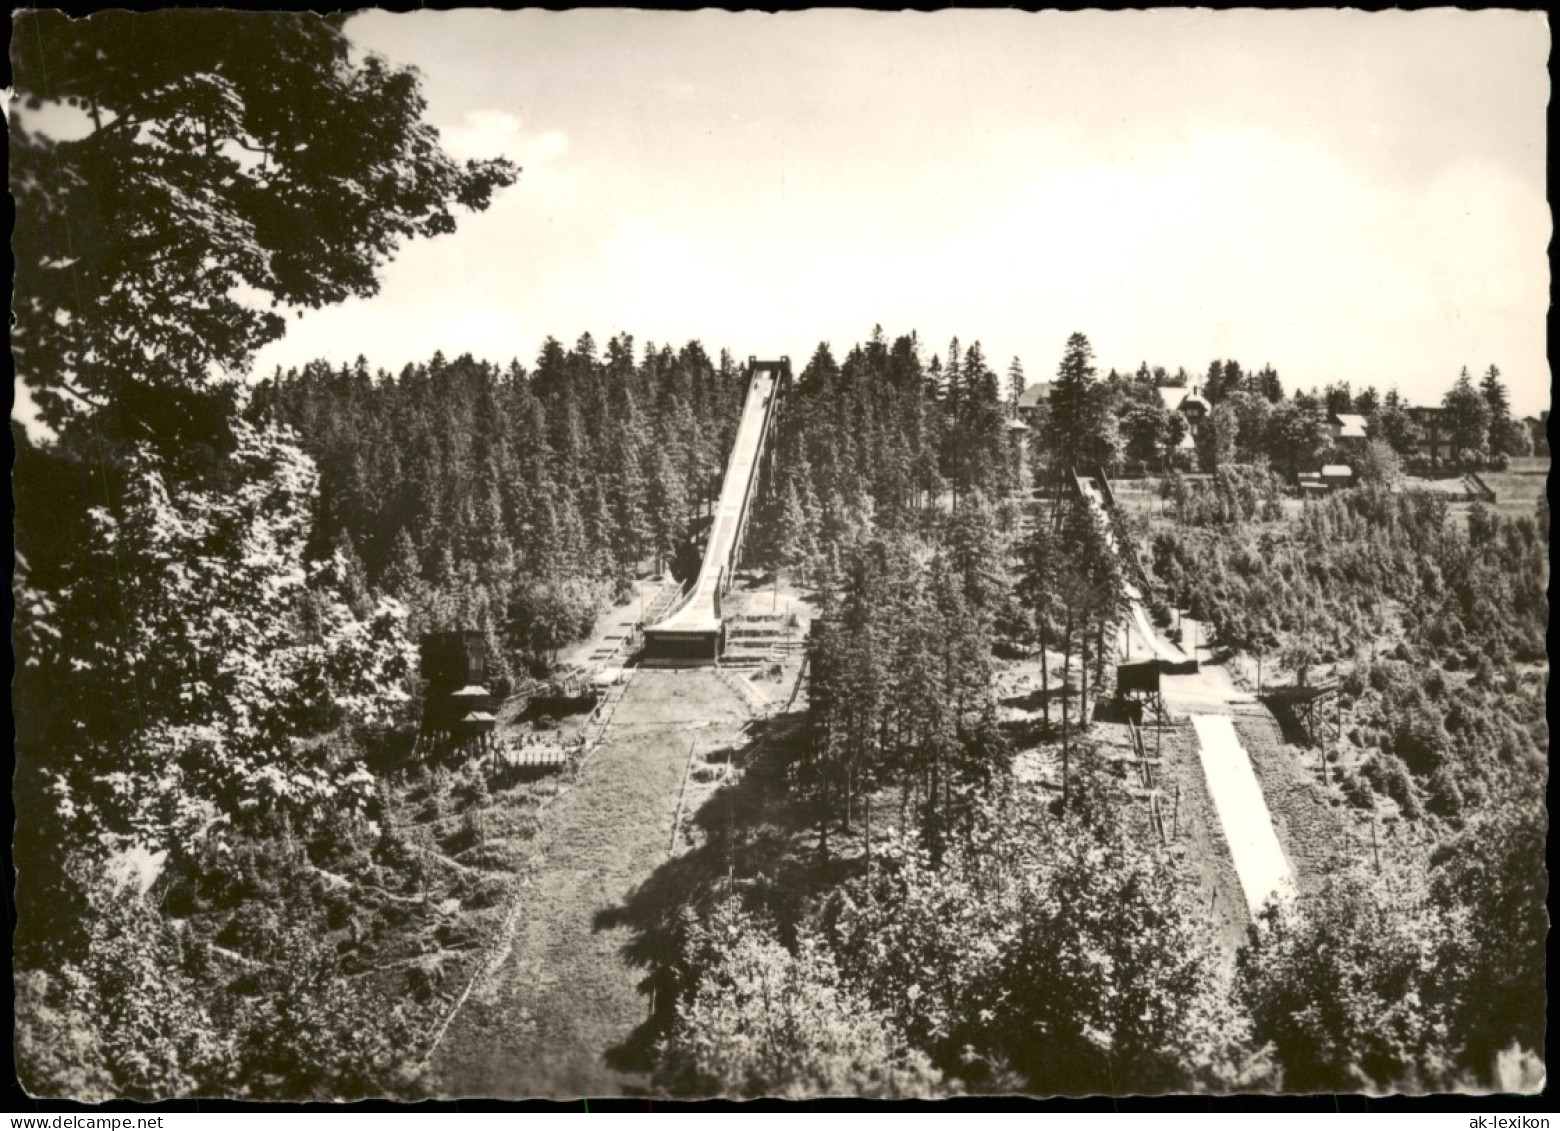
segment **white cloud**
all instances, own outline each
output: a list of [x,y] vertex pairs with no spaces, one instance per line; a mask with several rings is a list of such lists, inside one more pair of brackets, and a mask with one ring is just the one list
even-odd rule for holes
[[518,162],[528,173],[555,161],[569,149],[568,136],[556,130],[530,135],[525,135],[522,119],[516,114],[494,109],[468,111],[459,124],[441,129],[441,141],[446,152],[458,160],[479,159],[503,156]]
[[490,158],[500,156],[515,156],[520,148],[522,123],[518,116],[501,110],[484,109],[468,112],[458,125],[441,129],[441,140],[444,150],[459,160]]
[[564,154],[569,146],[567,137],[562,132],[550,131],[527,139],[520,147],[517,153],[518,160],[528,170],[552,161]]

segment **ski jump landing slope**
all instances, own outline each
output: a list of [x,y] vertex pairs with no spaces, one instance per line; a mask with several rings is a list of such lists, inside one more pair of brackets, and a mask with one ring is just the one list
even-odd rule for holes
[[789,372],[788,361],[774,362],[750,362],[751,377],[732,451],[727,464],[700,572],[691,590],[663,621],[646,628],[646,657],[713,661],[719,655],[722,624],[720,598],[736,565],[757,481],[761,455],[768,440],[778,395]]
[[1191,719],[1197,736],[1200,760],[1249,910],[1254,917],[1268,899],[1275,896],[1283,903],[1294,897],[1293,874],[1277,839],[1267,806],[1247,752],[1241,744],[1230,717],[1218,715],[1193,715]]

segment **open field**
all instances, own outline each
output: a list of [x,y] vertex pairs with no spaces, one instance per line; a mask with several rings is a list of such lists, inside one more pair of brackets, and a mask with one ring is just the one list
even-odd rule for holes
[[[1534,514],[1538,500],[1546,494],[1551,463],[1549,456],[1512,459],[1506,470],[1479,472],[1480,477],[1496,495],[1496,509],[1502,513],[1514,517]],[[1469,504],[1458,504],[1455,510],[1466,511]]]

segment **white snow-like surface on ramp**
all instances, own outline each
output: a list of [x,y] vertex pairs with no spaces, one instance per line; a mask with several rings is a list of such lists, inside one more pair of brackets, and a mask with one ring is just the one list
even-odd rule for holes
[[734,565],[733,551],[751,496],[754,477],[769,415],[767,410],[776,388],[778,375],[774,367],[760,367],[751,380],[731,453],[728,460],[709,538],[698,578],[688,598],[665,619],[652,627],[664,631],[719,631],[721,620],[716,611],[716,593],[726,570]]
[[1192,715],[1192,722],[1198,739],[1199,757],[1250,912],[1255,915],[1269,897],[1276,894],[1282,903],[1291,900],[1294,893],[1293,874],[1278,841],[1267,806],[1246,750],[1241,744],[1230,717],[1213,715]]
[[1181,649],[1163,640],[1156,634],[1140,601],[1133,599],[1130,603],[1132,620],[1140,635],[1159,659],[1172,663],[1184,663],[1188,658]]
[[[1130,615],[1141,637],[1159,659],[1173,663],[1184,663],[1188,657],[1178,648],[1160,639],[1151,626],[1142,602],[1142,592],[1131,580],[1124,580],[1122,586],[1130,611]],[[1094,481],[1079,477],[1077,481],[1082,496],[1093,509],[1101,521],[1105,540],[1112,553],[1119,557],[1114,528],[1105,507],[1103,495]]]

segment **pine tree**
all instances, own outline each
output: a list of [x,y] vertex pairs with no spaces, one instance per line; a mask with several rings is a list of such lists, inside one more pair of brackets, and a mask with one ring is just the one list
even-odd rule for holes
[[666,446],[660,445],[650,456],[650,477],[647,501],[650,547],[655,559],[655,570],[658,574],[674,553],[678,541],[682,534],[688,507],[682,479],[673,465],[671,455]]
[[1268,364],[1264,364],[1263,368],[1253,377],[1255,390],[1272,403],[1276,404],[1284,398],[1283,388],[1278,373]]
[[971,492],[998,493],[1001,489],[1006,433],[1001,407],[998,377],[987,367],[979,342],[973,342],[966,351],[961,369],[963,392],[962,418],[957,429],[955,443],[959,458],[961,498],[967,497]]
[[797,571],[806,564],[810,540],[807,516],[803,508],[796,477],[786,475],[776,518],[775,544],[776,570]]
[[301,822],[325,820],[365,792],[368,774],[330,765],[315,746],[297,741],[341,721],[387,722],[407,699],[400,683],[409,671],[403,607],[383,599],[365,616],[357,616],[344,600],[341,555],[317,564],[303,559],[317,479],[312,462],[281,433],[238,425],[223,491],[171,484],[148,445],[132,454],[127,489],[115,509],[94,509],[90,565],[75,584],[92,595],[102,623],[72,625],[63,639],[64,680],[90,680],[105,706],[95,717],[81,719],[72,741],[75,757],[60,782],[62,800],[91,831],[93,839],[183,849],[219,814],[239,822],[247,811],[289,813]]
[[1018,600],[1026,615],[1038,649],[1041,663],[1041,699],[1043,715],[1047,728],[1050,724],[1048,651],[1057,615],[1057,571],[1059,567],[1053,530],[1036,515],[1029,534],[1020,547],[1020,574],[1017,586]]
[[1238,418],[1229,400],[1218,402],[1199,428],[1195,440],[1199,461],[1204,472],[1213,472],[1233,461],[1239,426]]
[[1478,464],[1484,462],[1489,452],[1488,443],[1490,432],[1490,405],[1486,398],[1474,385],[1466,367],[1463,368],[1458,379],[1443,399],[1443,405],[1447,437],[1452,459],[1457,462]]
[[1379,437],[1401,458],[1408,459],[1413,457],[1421,438],[1418,427],[1408,413],[1396,388],[1388,391],[1375,411],[1368,419],[1368,433],[1372,438]]
[[1480,380],[1480,391],[1488,408],[1489,417],[1487,446],[1490,456],[1497,459],[1510,453],[1512,426],[1509,395],[1497,367],[1492,363]]
[[1121,441],[1116,415],[1113,410],[1111,387],[1098,381],[1091,345],[1083,334],[1075,333],[1070,336],[1052,388],[1044,429],[1053,464],[1053,475],[1065,475],[1070,468],[1114,467],[1121,457]]
[[348,531],[343,527],[338,532],[334,547],[337,571],[340,577],[342,597],[357,616],[367,615],[371,605],[371,598],[365,568]]
[[1088,340],[1081,332],[1070,335],[1049,399],[1048,445],[1056,455],[1057,469],[1062,475],[1069,468],[1082,463],[1081,455],[1087,434],[1094,423],[1094,405],[1097,371],[1093,364],[1093,350]]
[[423,584],[422,567],[415,546],[407,529],[401,526],[395,533],[390,559],[382,580],[384,590],[404,600],[413,600]]
[[1349,382],[1343,382],[1329,384],[1322,395],[1326,411],[1331,415],[1353,413],[1354,397]]

